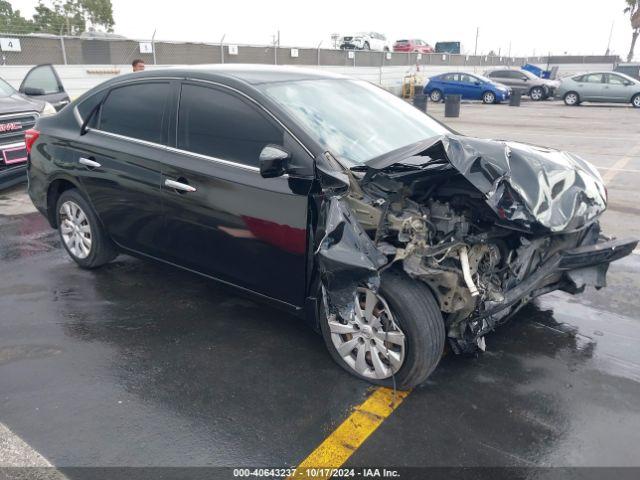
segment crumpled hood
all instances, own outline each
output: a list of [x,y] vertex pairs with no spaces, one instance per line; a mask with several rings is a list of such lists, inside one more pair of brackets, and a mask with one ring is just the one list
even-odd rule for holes
[[[485,195],[487,203],[502,219],[515,222],[526,228],[540,226],[555,233],[579,230],[592,223],[606,208],[606,191],[601,176],[593,166],[576,155],[548,148],[513,142],[480,139],[471,137],[450,134],[431,139],[429,147],[421,146],[419,155],[436,159],[446,159],[476,188]],[[378,163],[374,168],[385,168]]]

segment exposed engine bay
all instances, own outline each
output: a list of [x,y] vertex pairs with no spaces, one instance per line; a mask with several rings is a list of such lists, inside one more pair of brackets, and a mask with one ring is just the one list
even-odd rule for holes
[[348,308],[357,281],[375,287],[382,272],[390,268],[401,268],[408,276],[429,285],[444,316],[450,345],[456,353],[468,353],[485,348],[484,335],[511,316],[534,297],[559,289],[578,294],[588,285],[603,287],[609,262],[630,253],[638,242],[606,243],[610,256],[596,258],[590,249],[587,256],[580,248],[593,249],[597,243],[609,240],[601,236],[597,218],[606,209],[606,193],[599,175],[589,164],[570,154],[516,144],[473,139],[451,135],[396,152],[349,171],[349,191],[329,198],[325,236],[318,247],[324,287],[336,314]]

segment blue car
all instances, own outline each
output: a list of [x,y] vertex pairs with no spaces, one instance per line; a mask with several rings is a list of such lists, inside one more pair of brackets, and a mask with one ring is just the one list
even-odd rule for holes
[[510,98],[511,91],[509,87],[495,82],[487,78],[480,75],[457,72],[441,74],[430,78],[424,88],[423,93],[429,96],[430,100],[434,102],[439,102],[443,100],[445,96],[456,94],[461,95],[462,99],[471,100],[481,100],[486,104],[500,103]]

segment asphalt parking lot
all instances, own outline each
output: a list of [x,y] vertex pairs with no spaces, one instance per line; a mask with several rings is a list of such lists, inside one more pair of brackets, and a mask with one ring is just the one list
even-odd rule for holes
[[[75,474],[64,467],[153,466],[225,466],[280,467],[300,465],[371,394],[371,388],[334,365],[319,337],[295,318],[188,273],[124,256],[96,272],[79,270],[60,248],[57,233],[33,210],[21,187],[0,193],[0,466],[55,466],[71,479]],[[349,457],[344,466],[411,467],[493,467],[640,466],[637,446],[640,442],[640,298],[640,255],[634,254],[611,266],[608,288],[574,297],[563,293],[548,294],[522,310],[515,320],[487,337],[487,352],[473,359],[446,355],[428,383],[414,390]],[[524,102],[522,106],[463,104],[460,118],[444,121],[463,134],[515,140],[571,150],[598,166],[608,187],[610,202],[602,221],[605,231],[616,236],[640,236],[640,111],[624,106],[595,106],[567,107],[556,102]],[[429,104],[429,112],[442,121],[444,106]]]

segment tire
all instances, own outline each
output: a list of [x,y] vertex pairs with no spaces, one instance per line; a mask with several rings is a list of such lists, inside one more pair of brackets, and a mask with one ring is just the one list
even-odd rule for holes
[[546,98],[544,89],[541,87],[532,87],[529,92],[529,97],[534,101],[541,101],[545,99]]
[[[446,336],[444,322],[438,305],[430,289],[421,282],[410,278],[401,271],[387,271],[382,276],[380,289],[376,295],[368,289],[359,289],[360,299],[363,291],[365,299],[370,293],[377,302],[379,318],[389,318],[381,314],[387,307],[398,331],[393,331],[395,342],[382,342],[383,338],[390,338],[392,328],[376,330],[375,321],[381,326],[380,320],[373,316],[370,325],[363,321],[360,328],[351,329],[355,334],[345,332],[357,321],[353,319],[349,322],[329,318],[321,311],[320,324],[323,337],[332,358],[343,368],[356,377],[374,384],[401,389],[410,389],[424,382],[435,369],[443,354]],[[376,377],[377,372],[373,365],[372,356],[375,352],[380,352],[378,359],[387,363],[382,365],[388,369]],[[364,350],[366,373],[358,369],[358,352]],[[384,352],[385,347],[387,354],[393,348],[396,360],[395,365],[390,362]],[[399,350],[396,342],[403,334],[403,348]],[[353,349],[348,351],[347,342],[354,342]],[[340,353],[338,348],[344,345],[347,349]],[[397,362],[401,355],[402,361]]]
[[56,205],[56,222],[62,244],[69,255],[80,267],[87,269],[97,268],[111,261],[117,256],[118,252],[99,221],[93,209],[77,189],[68,189],[61,194]]
[[638,93],[632,98],[631,102],[634,108],[640,108],[640,93]]
[[370,50],[370,44],[367,42],[365,42],[363,46],[363,50]]
[[489,91],[485,91],[482,95],[482,102],[485,104],[492,104],[496,102],[496,96],[493,92]]
[[573,91],[570,91],[565,94],[563,98],[565,105],[570,106],[576,106],[580,104],[580,98],[578,93]]
[[442,91],[438,89],[435,89],[430,92],[429,97],[432,102],[437,103],[443,101],[443,95]]

